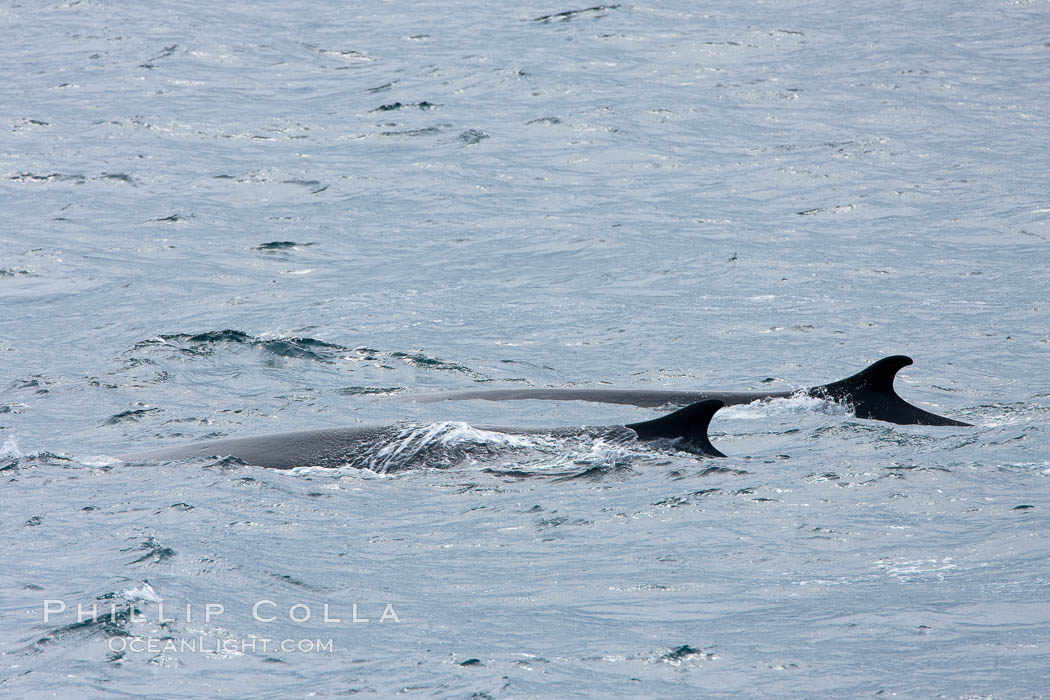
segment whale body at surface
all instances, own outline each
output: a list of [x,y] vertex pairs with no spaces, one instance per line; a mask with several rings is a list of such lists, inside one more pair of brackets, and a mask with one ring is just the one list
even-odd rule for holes
[[[309,466],[336,467],[355,463],[360,450],[373,448],[391,436],[391,426],[365,426],[302,431],[238,438],[226,438],[163,448],[121,456],[125,462],[165,461],[206,457],[232,457],[252,465],[281,469]],[[707,431],[711,418],[725,404],[717,400],[704,400],[652,420],[613,427],[625,428],[631,431],[636,439],[643,441],[667,440],[676,447],[699,455],[725,457],[710,442]],[[496,427],[484,430],[515,435],[542,434],[565,436],[580,433],[584,428],[521,429]]]
[[755,401],[791,397],[799,393],[848,405],[857,417],[905,425],[954,426],[967,427],[971,424],[934,414],[907,402],[896,393],[893,384],[897,371],[913,363],[911,358],[899,354],[881,359],[858,373],[842,380],[798,391],[748,392],[741,391],[562,388],[488,389],[412,394],[407,397],[420,402],[447,400],[575,400],[632,405],[642,407],[680,406],[706,400],[720,400],[726,405],[747,404]]

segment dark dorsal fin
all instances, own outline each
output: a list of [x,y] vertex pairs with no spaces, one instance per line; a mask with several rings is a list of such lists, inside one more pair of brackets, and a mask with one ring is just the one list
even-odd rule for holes
[[836,382],[811,388],[807,392],[810,396],[828,399],[850,405],[858,418],[880,420],[903,425],[966,426],[970,424],[937,415],[926,411],[903,400],[895,391],[893,386],[894,378],[900,369],[912,364],[912,359],[901,354],[881,359],[855,375]]
[[713,399],[698,402],[674,412],[649,421],[626,425],[626,427],[636,432],[640,440],[671,439],[679,440],[691,450],[708,456],[726,457],[712,445],[707,434],[708,426],[714,414],[725,405],[723,401]]

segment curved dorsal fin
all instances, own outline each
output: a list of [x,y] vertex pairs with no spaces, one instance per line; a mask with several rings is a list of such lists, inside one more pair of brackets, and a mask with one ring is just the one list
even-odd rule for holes
[[649,421],[631,424],[624,426],[637,433],[639,440],[669,439],[678,440],[691,450],[708,456],[726,457],[712,445],[707,434],[708,426],[714,414],[726,404],[720,400],[712,399],[694,403],[674,412]]
[[879,420],[906,425],[957,426],[970,426],[970,424],[930,413],[905,401],[895,391],[893,385],[894,379],[899,370],[913,363],[912,358],[902,355],[896,355],[881,359],[851,377],[835,382],[811,388],[807,392],[810,396],[832,400],[850,405],[858,418]]

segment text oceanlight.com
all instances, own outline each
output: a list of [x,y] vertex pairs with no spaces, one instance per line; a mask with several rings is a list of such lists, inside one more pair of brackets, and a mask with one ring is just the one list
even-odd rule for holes
[[218,639],[203,637],[184,639],[169,638],[111,637],[108,642],[109,650],[115,653],[129,652],[139,654],[203,653],[207,654],[228,655],[254,653],[334,653],[334,639],[287,639],[277,640],[259,637],[243,639]]

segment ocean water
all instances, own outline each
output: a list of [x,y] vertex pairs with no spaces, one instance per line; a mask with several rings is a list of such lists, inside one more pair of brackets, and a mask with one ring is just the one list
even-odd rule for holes
[[[701,3],[670,0],[637,4],[390,2],[126,3],[86,0],[0,6],[0,58],[6,69],[0,123],[0,474],[4,532],[0,572],[0,694],[12,697],[926,697],[1046,697],[1050,647],[1050,303],[1050,34],[1047,2]],[[508,438],[476,427],[613,425],[653,418],[657,410],[577,402],[413,403],[410,392],[514,386],[790,389],[841,379],[884,355],[913,356],[896,385],[904,398],[975,428],[906,427],[855,419],[845,408],[803,398],[721,410],[711,425],[712,442],[730,457],[716,460],[597,436]],[[400,424],[368,469],[270,471],[226,459],[131,465],[117,455],[200,439],[332,426]]]

